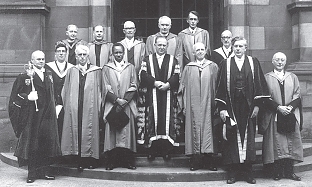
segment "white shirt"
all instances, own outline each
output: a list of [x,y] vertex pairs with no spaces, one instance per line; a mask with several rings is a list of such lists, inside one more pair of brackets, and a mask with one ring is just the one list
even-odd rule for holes
[[196,60],[197,63],[201,66],[203,66],[205,61],[205,59],[204,59],[200,61]]
[[64,61],[63,63],[56,61],[56,63],[58,67],[61,74],[64,72],[66,66],[66,62]]
[[125,41],[127,46],[126,46],[129,51],[134,45],[134,36],[133,38],[129,40],[128,38],[125,38]]
[[240,72],[244,63],[245,57],[245,55],[244,55],[240,58],[239,59],[236,55],[234,58],[237,66]]
[[114,60],[115,65],[116,65],[117,72],[116,76],[117,74],[118,81],[120,81],[121,74],[123,67],[125,63],[123,60],[120,62],[116,62],[118,61]]
[[282,71],[280,72],[274,69],[273,71],[280,80],[282,80],[284,76],[284,71]]
[[159,68],[160,70],[162,65],[162,64],[165,54],[161,55],[158,55],[156,52],[156,57],[158,62]]
[[44,75],[45,69],[44,68],[38,69],[37,67],[33,66],[34,70],[43,82],[44,80]]
[[82,71],[84,74],[86,72],[87,68],[87,63],[83,66],[79,64],[78,65],[78,66]]
[[193,34],[195,34],[196,30],[197,27],[193,29],[190,27],[189,28],[190,32]]
[[231,47],[227,48],[223,46],[222,47],[222,48],[227,57],[229,56],[229,55],[232,51],[231,52]]

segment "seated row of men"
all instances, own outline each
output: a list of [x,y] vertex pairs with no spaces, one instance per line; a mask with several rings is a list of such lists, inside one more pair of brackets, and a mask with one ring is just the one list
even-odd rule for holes
[[[77,44],[74,53],[69,52],[66,42],[58,42],[55,49],[56,61],[45,64],[45,54],[36,50],[32,55],[32,68],[27,69],[27,73],[18,76],[13,86],[10,101],[10,118],[16,135],[19,139],[15,154],[18,158],[20,165],[28,164],[29,168],[27,182],[32,182],[41,176],[47,179],[55,179],[50,176],[46,166],[50,163],[50,158],[62,155],[78,155],[78,170],[81,171],[85,168],[93,169],[102,152],[107,153],[107,171],[119,166],[136,169],[133,152],[136,152],[137,140],[150,148],[148,157],[151,161],[158,155],[163,156],[165,160],[170,159],[170,152],[173,146],[178,146],[177,137],[182,134],[179,130],[178,115],[183,113],[185,124],[183,132],[185,136],[185,154],[191,156],[190,169],[193,171],[201,168],[203,155],[212,155],[221,149],[224,164],[229,166],[227,183],[233,184],[242,170],[248,183],[256,183],[252,173],[252,164],[255,160],[255,119],[259,112],[263,115],[260,127],[265,138],[264,160],[265,164],[274,163],[274,179],[278,180],[283,176],[296,180],[301,179],[293,173],[293,161],[302,161],[302,148],[299,123],[300,93],[299,84],[295,75],[284,71],[286,56],[280,52],[274,55],[272,62],[276,69],[264,77],[259,61],[255,58],[245,55],[247,42],[244,38],[238,37],[232,39],[233,55],[221,48],[228,58],[217,65],[214,61],[206,60],[207,46],[202,42],[195,43],[191,48],[193,61],[182,63],[172,55],[168,54],[172,46],[167,36],[155,36],[152,47],[155,51],[136,63],[130,60],[125,60],[125,55],[129,59],[136,59],[137,54],[142,54],[134,48],[129,51],[127,41],[114,44],[106,49],[90,45]],[[276,131],[276,121],[271,117],[280,112],[284,116],[294,113],[297,120],[295,130],[288,133]],[[103,64],[99,54],[102,50],[111,51],[112,55],[108,62]],[[231,38],[230,31],[222,32],[222,42],[227,45]],[[65,63],[65,58],[74,55],[77,65]],[[260,112],[263,106],[270,106],[273,110]],[[210,166],[210,170],[218,170],[213,160]],[[223,146],[218,145],[218,135],[222,136]],[[281,152],[275,152],[280,144],[284,145]],[[94,63],[90,53],[93,49],[95,53]],[[215,114],[219,115],[223,122],[216,120]],[[286,87],[286,80],[295,83]],[[276,81],[282,90],[276,91]],[[103,119],[104,130],[99,130]],[[288,145],[288,139],[292,139],[293,145]],[[124,32],[135,29],[125,27]],[[282,174],[281,170],[285,165],[287,169]],[[272,139],[279,139],[277,143]]]

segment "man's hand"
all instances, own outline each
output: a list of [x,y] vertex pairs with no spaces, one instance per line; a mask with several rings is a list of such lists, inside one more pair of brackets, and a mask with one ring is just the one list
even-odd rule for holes
[[251,115],[251,118],[253,118],[257,116],[259,111],[259,107],[257,106],[255,106]]
[[37,91],[31,91],[28,96],[28,100],[33,101],[38,100],[38,96]]
[[124,99],[117,98],[116,103],[117,101],[118,105],[122,107],[123,108],[127,103],[128,102]]
[[163,91],[167,91],[170,87],[170,86],[169,82],[162,84],[159,88],[159,90]]
[[155,81],[154,86],[159,89],[164,83],[161,81]]
[[291,110],[291,108],[287,106],[281,106],[281,105],[277,107],[277,109],[281,114],[285,116],[289,114],[290,114]]
[[226,110],[222,110],[221,112],[220,110],[220,116],[223,122],[227,121],[226,120],[227,112]]

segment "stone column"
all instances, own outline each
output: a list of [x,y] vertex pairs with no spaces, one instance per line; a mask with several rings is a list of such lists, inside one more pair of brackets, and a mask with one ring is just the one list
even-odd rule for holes
[[287,5],[288,10],[291,14],[292,18],[292,53],[295,57],[295,62],[288,66],[287,70],[295,73],[298,77],[300,82],[302,98],[303,98],[303,106],[304,128],[302,134],[304,138],[308,139],[312,139],[312,75],[312,34],[312,0],[294,0],[291,4]]

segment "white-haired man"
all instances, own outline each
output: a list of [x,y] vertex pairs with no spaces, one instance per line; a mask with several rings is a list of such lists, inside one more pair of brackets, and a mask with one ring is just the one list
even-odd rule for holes
[[159,36],[163,36],[167,39],[168,43],[167,48],[167,52],[165,53],[172,55],[178,59],[177,55],[178,55],[177,47],[178,45],[178,39],[176,34],[170,33],[171,25],[171,19],[167,16],[163,16],[159,18],[158,22],[158,26],[160,30],[159,32],[155,34],[148,37],[146,41],[146,56],[156,53],[155,42],[156,37]]
[[70,69],[68,70],[64,85],[62,92],[63,105],[64,109],[64,122],[61,143],[62,155],[78,155],[78,171],[81,171],[85,168],[93,169],[96,165],[96,159],[99,159],[99,120],[101,101],[101,68],[90,63],[88,58],[89,54],[89,48],[84,45],[77,45],[75,52],[78,64]]

